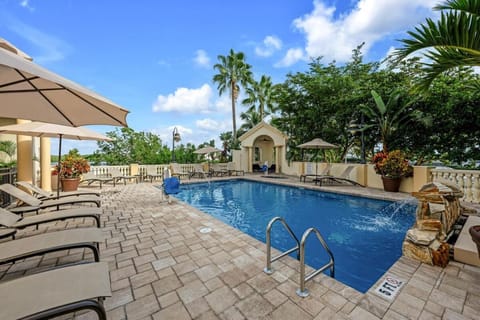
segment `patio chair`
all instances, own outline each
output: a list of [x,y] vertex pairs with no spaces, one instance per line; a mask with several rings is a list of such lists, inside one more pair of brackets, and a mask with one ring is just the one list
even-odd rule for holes
[[101,320],[108,319],[103,305],[103,298],[111,296],[109,272],[107,263],[97,262],[59,268],[22,277],[7,281],[0,282],[0,307],[3,319],[48,319],[86,309],[94,311]]
[[128,175],[124,175],[119,169],[115,167],[110,167],[109,170],[111,177],[114,181],[114,185],[119,182],[122,181],[124,182],[124,185],[126,185],[126,182],[129,181],[135,180],[136,183],[138,183],[138,176]]
[[233,176],[231,175],[235,175],[236,176],[241,174],[243,176],[245,174],[244,170],[239,170],[235,169],[235,163],[231,162],[230,161],[227,165],[228,175]]
[[30,191],[36,197],[42,200],[48,200],[61,198],[66,197],[85,195],[100,196],[100,193],[95,191],[83,190],[63,192],[60,192],[59,197],[57,197],[57,194],[45,190],[29,182],[25,181],[18,181],[14,184]]
[[105,237],[101,229],[95,228],[78,228],[44,233],[0,243],[0,264],[5,264],[35,256],[43,255],[52,252],[68,250],[79,248],[83,248],[92,250],[95,262],[99,262],[99,243],[104,241]]
[[0,190],[6,193],[23,202],[18,205],[8,207],[8,210],[14,213],[18,213],[22,214],[27,212],[31,212],[33,211],[38,213],[38,210],[53,207],[59,207],[63,205],[71,205],[81,203],[93,203],[100,207],[101,203],[101,199],[96,196],[83,196],[62,198],[58,199],[46,200],[41,200],[33,196],[26,192],[21,190],[14,186],[10,184],[0,184]]
[[146,166],[146,172],[145,179],[150,179],[150,182],[153,183],[153,180],[159,179],[157,178],[163,179],[163,174],[161,173],[157,173],[157,171],[156,167],[154,167]]
[[193,170],[189,172],[189,177],[192,178],[192,177],[205,178],[207,177],[208,173],[203,170],[203,165],[201,164],[193,164]]
[[181,166],[177,163],[172,163],[171,166],[172,173],[171,174],[172,177],[178,177],[180,180],[185,177],[189,177],[189,173],[183,171]]
[[[316,173],[316,169],[314,169],[311,162],[308,162],[306,166],[306,170],[305,174],[300,175],[300,181],[306,182],[307,178],[311,178],[313,182],[316,178],[321,177],[327,176],[331,168],[331,164],[327,163],[324,169],[318,174]],[[314,164],[317,165],[319,164]]]
[[228,169],[226,167],[224,163],[223,166],[219,163],[215,163],[211,165],[210,170],[210,174],[213,176],[221,177],[223,176],[227,176],[229,173]]
[[38,227],[38,225],[55,221],[59,221],[82,218],[93,218],[95,221],[98,228],[101,228],[100,215],[102,212],[102,208],[95,208],[75,208],[48,212],[37,215],[22,217],[3,208],[0,208],[0,225],[7,228],[22,229],[30,226],[34,226]]
[[82,175],[82,179],[80,183],[87,183],[88,187],[94,183],[98,182],[101,190],[103,184],[105,183],[112,182],[115,187],[115,184],[116,180],[111,177],[103,176],[98,176],[91,172],[89,172]]
[[338,176],[328,175],[317,177],[314,179],[315,185],[319,185],[321,186],[326,183],[327,184],[332,184],[332,185],[336,183],[341,185],[348,184],[364,187],[364,186],[348,178],[350,174],[355,167],[356,166],[347,166],[343,172]]

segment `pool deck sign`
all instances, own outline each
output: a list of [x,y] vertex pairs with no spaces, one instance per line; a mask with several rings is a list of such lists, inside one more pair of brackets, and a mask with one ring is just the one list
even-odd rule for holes
[[392,301],[398,293],[403,285],[404,281],[399,279],[394,276],[390,275],[386,275],[385,277],[375,289],[374,292],[381,297],[390,301]]

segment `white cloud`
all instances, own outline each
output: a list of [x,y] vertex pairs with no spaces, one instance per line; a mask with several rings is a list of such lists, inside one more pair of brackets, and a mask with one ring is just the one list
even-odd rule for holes
[[166,96],[159,95],[152,108],[153,112],[172,112],[172,111],[184,113],[206,113],[210,111],[211,104],[210,100],[212,97],[212,89],[208,84],[204,84],[199,88],[195,89],[183,88],[177,88],[174,93]]
[[205,119],[198,120],[196,121],[196,125],[199,129],[214,132],[218,132],[218,133],[226,131],[231,130],[231,121],[226,120],[222,120],[220,121],[209,118],[205,118]]
[[27,9],[32,12],[33,11],[36,9],[34,8],[30,5],[30,1],[28,0],[21,0],[20,2],[20,6]]
[[[434,15],[431,8],[437,3],[437,0],[411,0],[407,1],[389,0],[359,0],[356,6],[351,11],[335,17],[336,7],[328,6],[321,0],[315,0],[313,11],[292,21],[294,28],[305,34],[306,43],[303,58],[323,56],[326,61],[334,60],[341,62],[349,60],[353,49],[363,42],[366,42],[362,52],[367,53],[374,43],[381,40],[386,36],[391,36],[408,29],[424,21],[425,17]],[[300,60],[298,49],[295,49],[294,54],[289,50],[279,66],[287,66]]]
[[282,60],[275,64],[275,67],[285,67],[290,66],[294,64],[300,60],[304,60],[304,53],[302,49],[300,48],[293,48],[288,50],[286,54]]
[[206,51],[200,49],[196,51],[196,55],[194,59],[195,63],[199,66],[207,68],[210,67],[210,59],[207,54]]
[[282,47],[282,42],[278,37],[274,36],[266,36],[264,40],[262,45],[255,48],[255,52],[258,56],[265,57],[269,57],[276,51],[281,49]]

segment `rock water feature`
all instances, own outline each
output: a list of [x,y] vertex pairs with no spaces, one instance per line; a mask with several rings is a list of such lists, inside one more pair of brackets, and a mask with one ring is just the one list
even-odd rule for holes
[[416,222],[412,229],[407,231],[406,237],[403,243],[403,255],[432,265],[444,266],[448,265],[450,246],[447,242],[447,239],[459,217],[468,210],[460,205],[459,199],[463,197],[463,192],[456,186],[445,181],[446,182],[433,182],[425,185],[418,191],[411,194],[418,199],[418,206],[416,212]]

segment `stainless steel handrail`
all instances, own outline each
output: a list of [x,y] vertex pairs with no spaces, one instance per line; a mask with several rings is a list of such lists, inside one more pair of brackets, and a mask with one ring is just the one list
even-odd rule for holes
[[[330,276],[334,279],[334,259],[333,255],[325,241],[318,230],[312,227],[306,230],[303,235],[300,244],[300,288],[296,292],[298,296],[303,297],[307,297],[309,294],[308,290],[305,287],[305,283],[310,280],[314,277],[328,268],[330,268]],[[305,243],[307,238],[313,231],[323,247],[327,252],[330,258],[329,262],[327,264],[305,276]]]
[[[271,220],[267,226],[266,230],[266,234],[267,256],[266,266],[263,271],[268,274],[272,274],[273,270],[271,267],[271,263],[291,253],[299,250],[300,246],[300,242],[299,241],[291,229],[283,218],[277,216]],[[284,252],[273,258],[271,258],[271,229],[273,225],[276,221],[280,221],[297,244],[296,247],[290,249]],[[299,257],[299,253],[297,252],[297,260]]]

